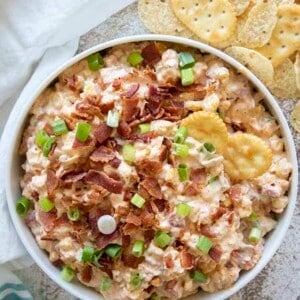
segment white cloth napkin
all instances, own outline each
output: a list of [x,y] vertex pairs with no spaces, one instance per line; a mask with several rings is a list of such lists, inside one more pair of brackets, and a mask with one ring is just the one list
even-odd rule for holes
[[[13,109],[2,135],[0,145],[0,234],[1,238],[0,257],[0,265],[19,258],[27,253],[18,238],[10,219],[5,199],[3,163],[6,159],[7,152],[5,142],[6,138],[10,133],[10,125],[17,119],[23,103],[25,103],[32,92],[44,78],[76,52],[78,41],[80,36],[106,19],[114,13],[133,2],[133,0],[33,0],[0,0],[0,90],[1,94],[0,105],[6,101],[4,110],[0,106],[0,119],[6,119],[6,114],[16,97],[20,95]],[[21,94],[20,90],[26,85]]]

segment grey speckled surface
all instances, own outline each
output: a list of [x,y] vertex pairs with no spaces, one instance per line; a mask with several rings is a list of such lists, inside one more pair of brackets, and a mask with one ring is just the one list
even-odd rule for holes
[[[300,300],[300,202],[299,196],[296,210],[287,234],[282,244],[274,257],[260,274],[249,284],[239,292],[229,299],[232,300],[286,300]],[[80,41],[79,52],[99,43],[112,39],[128,35],[142,34],[148,32],[139,20],[137,16],[137,8],[135,3],[117,14],[82,37]],[[16,273],[27,285],[32,294],[35,299],[42,300],[71,300],[76,299],[55,285],[35,264],[31,267],[17,272]],[[287,117],[294,104],[287,101],[279,103]],[[298,156],[300,151],[300,136],[294,136],[297,146]]]

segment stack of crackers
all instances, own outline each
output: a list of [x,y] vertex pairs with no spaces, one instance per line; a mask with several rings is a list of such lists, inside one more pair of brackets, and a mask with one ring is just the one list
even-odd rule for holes
[[[247,67],[268,86],[273,95],[280,99],[300,100],[300,1],[288,0],[167,0],[139,0],[138,4],[139,16],[149,30],[155,33],[162,34],[177,35],[201,41],[223,50],[229,55],[235,58]],[[300,132],[300,101],[298,101],[291,115],[291,122],[295,130]]]

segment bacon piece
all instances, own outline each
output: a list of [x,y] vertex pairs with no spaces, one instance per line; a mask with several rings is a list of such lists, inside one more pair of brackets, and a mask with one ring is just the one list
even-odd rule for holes
[[92,145],[93,144],[93,140],[89,137],[85,142],[81,142],[75,138],[73,143],[72,148],[75,149],[84,147],[88,147]]
[[188,183],[185,187],[183,193],[183,195],[190,196],[195,196],[199,193],[199,189],[198,185],[193,182],[192,183]]
[[159,162],[160,161],[162,162],[167,158],[168,152],[167,146],[163,145],[161,145],[160,151],[158,155]]
[[211,225],[205,224],[199,224],[199,226],[197,226],[199,232],[203,235],[210,238],[214,238],[216,237],[216,233],[212,232],[211,227]]
[[174,167],[176,166],[176,162],[175,155],[170,152],[167,159],[167,162]]
[[132,84],[129,88],[129,89],[122,95],[128,98],[130,98],[134,96],[137,92],[140,86],[140,84],[139,83],[136,83]]
[[131,132],[131,128],[128,123],[123,120],[121,120],[117,129],[118,134],[121,136],[126,138],[130,136]]
[[228,192],[228,194],[231,200],[236,201],[234,202],[239,202],[241,198],[241,185],[237,184],[232,186],[231,186]]
[[87,172],[81,172],[77,173],[75,172],[72,172],[64,174],[61,178],[65,183],[73,183],[77,182],[81,180],[85,177],[86,173]]
[[145,231],[144,234],[145,243],[150,243],[153,239],[155,235],[155,230],[151,229],[149,229]]
[[108,175],[101,171],[91,170],[89,170],[85,177],[85,181],[90,184],[94,184],[99,185],[106,189],[107,190],[112,193],[118,194],[122,193],[122,190],[123,186],[121,182],[114,179],[108,176]]
[[84,281],[86,283],[90,282],[92,278],[92,267],[89,265],[85,265],[83,269],[80,272],[81,277],[82,281]]
[[142,222],[144,227],[148,228],[152,228],[156,223],[155,216],[153,212],[146,209],[142,211],[141,216]]
[[93,134],[97,141],[97,142],[101,144],[102,143],[108,139],[110,137],[113,130],[112,128],[106,125],[106,123],[102,122],[104,123],[98,124],[100,125],[95,125],[93,128]]
[[146,106],[150,111],[152,114],[156,115],[158,112],[162,104],[162,96],[154,86],[150,86],[149,89],[149,98],[147,103]]
[[143,256],[138,258],[130,254],[123,253],[122,256],[121,260],[122,260],[125,266],[132,268],[138,268],[138,265],[144,261],[144,257]]
[[111,111],[114,107],[114,101],[110,102],[104,103],[101,102],[99,106],[100,106],[101,111],[103,114],[107,114],[110,109]]
[[57,188],[59,184],[59,180],[56,175],[55,171],[48,169],[47,171],[47,175],[46,186],[48,195],[52,196],[54,192]]
[[119,158],[115,157],[107,163],[109,163],[109,165],[110,165],[114,168],[118,168],[121,163],[121,160]]
[[119,90],[122,84],[122,81],[119,79],[114,79],[113,84],[112,82],[112,87],[117,90]]
[[166,288],[170,290],[173,290],[177,283],[177,281],[178,280],[174,279],[169,281],[166,283]]
[[227,209],[223,207],[221,207],[217,208],[217,211],[213,214],[212,219],[214,221],[218,220],[220,218],[226,213],[228,212],[228,209]]
[[123,226],[122,231],[123,229],[123,234],[126,235],[131,235],[135,233],[138,229],[138,227],[132,224],[128,223],[127,223]]
[[129,208],[127,207],[122,206],[118,206],[115,210],[115,214],[119,216],[123,217],[127,216],[129,212]]
[[159,61],[161,57],[159,51],[154,42],[151,42],[151,43],[142,49],[141,54],[144,59],[144,62],[146,65],[153,66]]
[[101,249],[106,247],[107,245],[112,244],[121,244],[121,235],[119,231],[117,229],[116,231],[109,235],[102,234],[100,233],[97,238],[96,243],[97,247]]
[[154,176],[154,177],[158,174],[159,174],[162,168],[162,162],[158,161],[154,161],[146,159],[144,159],[136,166],[138,173],[144,176],[150,176],[150,177]]
[[95,206],[89,211],[87,219],[87,223],[88,223],[91,229],[93,234],[97,236],[99,233],[98,227],[97,224],[98,219],[103,215],[110,215],[112,214],[112,210],[111,203],[108,201],[101,201],[101,202],[98,207],[95,207]]
[[143,134],[133,134],[128,137],[129,140],[136,141],[140,141],[145,143],[149,143],[152,138],[156,137],[156,135],[154,131],[150,131],[150,132]]
[[181,265],[184,269],[192,269],[194,267],[195,261],[195,257],[186,250],[185,249],[181,251],[179,255],[180,259]]
[[170,254],[168,255],[165,257],[164,256],[164,261],[167,268],[173,268],[174,266],[174,262],[171,255]]
[[184,113],[184,103],[180,101],[177,101],[173,99],[166,101],[164,101],[163,105],[163,109],[164,107],[166,113],[170,113],[171,116],[177,116],[182,117]]
[[75,105],[76,112],[72,113],[72,115],[74,114],[88,120],[92,120],[93,119],[95,115],[100,115],[101,111],[99,107],[92,105],[89,103],[84,102],[80,102]]
[[194,183],[198,185],[200,184],[204,184],[206,180],[207,175],[205,169],[206,168],[197,168],[195,169],[191,169],[190,174],[190,178],[193,182]]
[[152,177],[148,177],[144,179],[140,184],[149,194],[155,198],[161,199],[162,197],[161,187],[160,186],[156,178]]
[[136,215],[131,211],[127,216],[125,222],[131,224],[135,225],[136,226],[141,226],[142,222],[142,221],[141,217]]
[[40,222],[43,227],[44,227],[45,231],[49,232],[50,231],[54,228],[55,224],[55,222],[57,219],[56,210],[53,210],[47,213],[40,210],[37,210],[37,218]]
[[209,255],[214,261],[218,263],[220,260],[222,255],[222,251],[221,246],[217,244],[218,245],[213,246],[209,251]]
[[45,132],[49,135],[54,135],[54,132],[52,126],[48,123],[47,122],[44,126],[44,128],[43,128]]
[[122,119],[127,122],[131,120],[135,116],[138,111],[138,105],[139,99],[137,98],[122,98],[122,103],[123,107],[122,114]]
[[151,201],[150,202],[152,209],[155,213],[162,212],[167,208],[167,201],[162,199],[154,199]]
[[115,155],[114,151],[111,149],[103,145],[98,148],[94,150],[90,156],[90,160],[97,162],[106,163],[114,159]]

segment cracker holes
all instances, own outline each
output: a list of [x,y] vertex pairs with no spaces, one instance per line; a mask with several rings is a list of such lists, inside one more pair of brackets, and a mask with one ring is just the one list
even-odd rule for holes
[[181,10],[185,10],[185,6],[184,8],[182,5]]
[[225,14],[227,12],[224,10],[223,9],[222,14]]
[[208,14],[208,18],[211,18],[211,14]]
[[194,4],[197,8],[199,5],[199,3],[197,2]]
[[194,22],[197,22],[198,20],[198,18],[194,18]]

